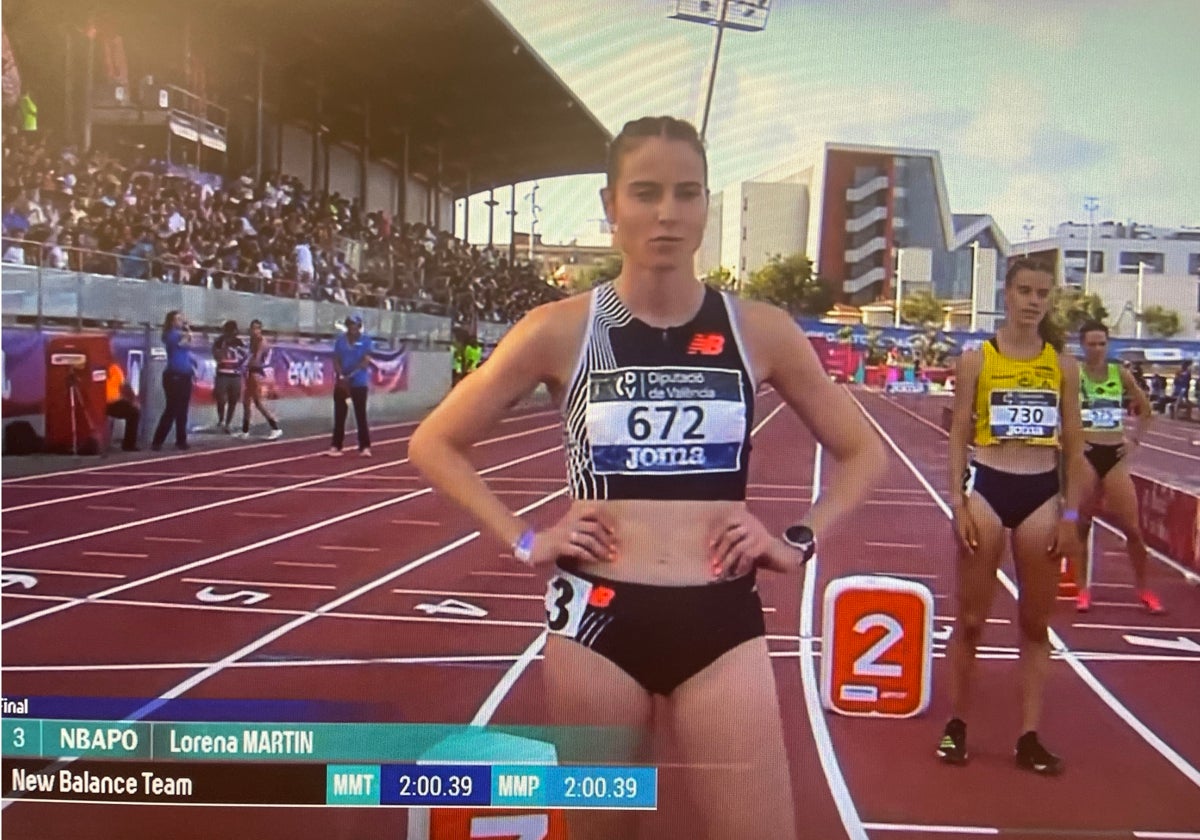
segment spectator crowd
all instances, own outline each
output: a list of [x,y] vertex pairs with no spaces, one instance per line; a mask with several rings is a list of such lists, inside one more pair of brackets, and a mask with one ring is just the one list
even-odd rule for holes
[[397,224],[384,212],[365,212],[359,200],[307,189],[299,179],[275,172],[229,179],[172,171],[159,161],[120,158],[99,148],[84,152],[68,147],[52,147],[41,134],[7,134],[3,147],[3,261],[170,283],[188,284],[383,308],[453,313],[459,322],[482,320],[512,322],[531,308],[566,294],[542,278],[531,263],[510,262],[495,249],[471,245],[422,223]]

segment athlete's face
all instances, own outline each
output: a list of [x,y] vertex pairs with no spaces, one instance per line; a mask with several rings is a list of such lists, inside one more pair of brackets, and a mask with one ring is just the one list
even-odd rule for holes
[[1108,335],[1101,330],[1093,330],[1084,334],[1081,342],[1087,364],[1098,365],[1106,359],[1108,347]]
[[1048,273],[1024,268],[1016,273],[1006,287],[1005,296],[1008,316],[1015,324],[1036,327],[1047,313],[1050,303],[1050,296],[1054,283],[1054,277]]
[[601,191],[607,218],[614,228],[614,241],[631,263],[638,267],[657,270],[681,268],[691,271],[693,256],[701,241],[707,217],[708,197],[703,160],[687,142],[655,136],[643,139],[621,158],[616,185]]

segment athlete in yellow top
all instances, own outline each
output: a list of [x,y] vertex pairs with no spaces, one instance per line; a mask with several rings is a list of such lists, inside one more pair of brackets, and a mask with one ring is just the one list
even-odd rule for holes
[[[1152,421],[1150,402],[1129,371],[1107,359],[1109,329],[1097,321],[1088,321],[1080,329],[1080,343],[1085,355],[1081,373],[1081,395],[1085,455],[1089,468],[1085,474],[1080,534],[1083,539],[1091,526],[1091,518],[1102,506],[1124,535],[1133,570],[1138,598],[1148,612],[1157,615],[1166,612],[1158,596],[1146,586],[1147,550],[1140,528],[1137,497],[1125,459],[1130,449],[1139,445]],[[1075,607],[1085,613],[1092,606],[1084,564],[1077,564],[1080,586]],[[1124,401],[1126,394],[1133,403],[1137,419],[1134,430],[1129,431],[1124,416]]]
[[[937,752],[942,761],[959,765],[967,762],[966,724],[976,651],[996,590],[997,574],[1008,529],[1019,587],[1019,658],[1022,704],[1022,734],[1017,743],[1016,760],[1019,767],[1050,775],[1060,772],[1061,760],[1043,747],[1037,736],[1049,657],[1048,620],[1056,601],[1060,555],[1079,557],[1078,522],[1084,464],[1080,413],[1078,364],[1045,339],[1053,276],[1049,268],[1023,257],[1014,261],[1005,276],[1006,323],[977,351],[965,351],[959,362],[949,449],[952,501],[959,552],[957,567],[957,617],[947,651],[952,715]],[[1060,453],[1067,468],[1065,493],[1060,484]]]

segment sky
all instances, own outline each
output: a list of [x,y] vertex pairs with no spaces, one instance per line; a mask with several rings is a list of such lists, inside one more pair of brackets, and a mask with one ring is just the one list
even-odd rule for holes
[[[772,0],[768,24],[761,33],[726,31],[721,50],[707,138],[712,191],[795,163],[795,171],[810,165],[825,142],[893,145],[939,151],[953,213],[991,213],[1011,242],[1046,236],[1062,221],[1086,222],[1085,197],[1095,195],[1100,205],[1095,217],[1163,226],[1200,225],[1200,0]],[[490,0],[604,126],[616,135],[625,121],[649,114],[669,114],[698,121],[702,80],[712,52],[712,28],[671,19],[677,0]],[[604,244],[599,196],[602,175],[541,180],[537,189],[538,231],[550,243]],[[486,240],[486,194],[473,198],[471,241]],[[517,231],[528,230],[532,183],[517,185]],[[496,241],[509,241],[509,217],[496,214]],[[503,210],[509,203],[508,189],[496,192]]]

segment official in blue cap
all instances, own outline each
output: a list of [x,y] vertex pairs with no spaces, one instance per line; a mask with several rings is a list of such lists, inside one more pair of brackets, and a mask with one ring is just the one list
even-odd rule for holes
[[346,331],[336,339],[333,351],[333,362],[336,379],[334,390],[334,425],[330,449],[327,454],[336,458],[342,454],[348,410],[347,399],[353,403],[357,431],[359,456],[371,457],[369,429],[367,419],[367,398],[369,389],[371,340],[363,333],[363,317],[357,313],[352,313],[344,320]]

